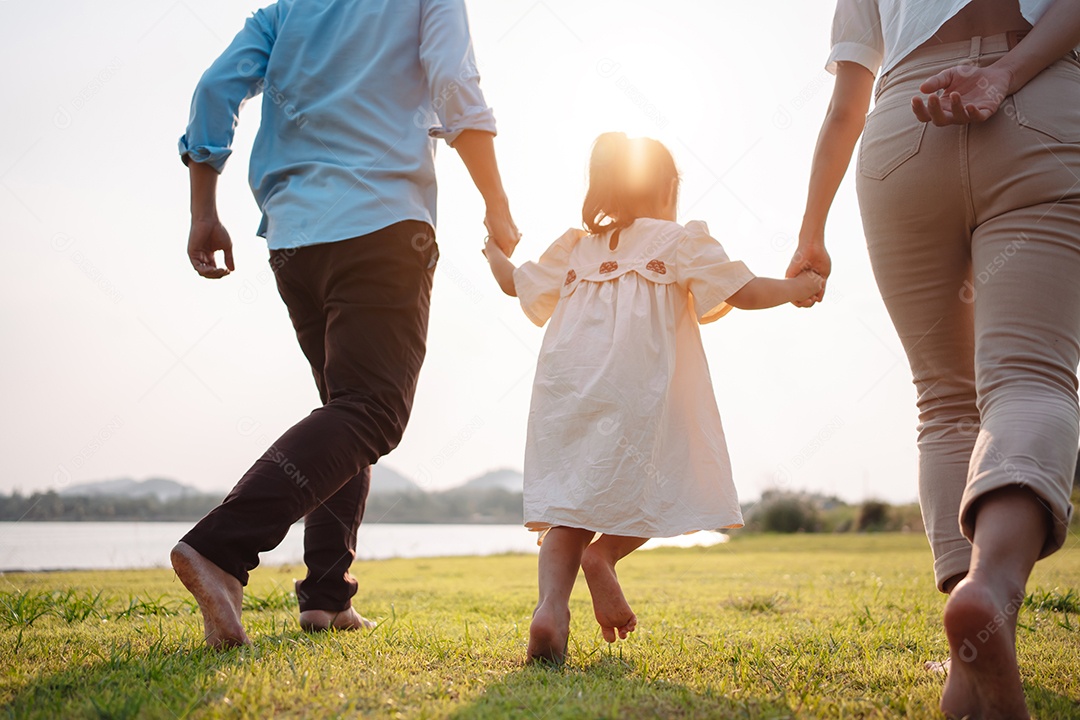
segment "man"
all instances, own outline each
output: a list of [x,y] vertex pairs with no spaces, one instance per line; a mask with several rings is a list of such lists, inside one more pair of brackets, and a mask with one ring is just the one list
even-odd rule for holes
[[[220,506],[203,518],[171,552],[173,568],[201,607],[207,644],[217,648],[250,643],[240,621],[243,588],[261,553],[278,545],[294,522],[304,517],[306,578],[297,584],[301,626],[308,630],[370,626],[350,605],[357,586],[349,571],[370,482],[370,466],[397,445],[407,422],[424,353],[431,286],[438,253],[433,230],[436,217],[435,138],[443,138],[457,150],[486,203],[486,227],[498,244],[511,253],[519,238],[502,185],[493,148],[494,119],[480,92],[463,0],[283,0],[256,13],[198,83],[180,153],[190,172],[192,221],[187,253],[194,268],[205,278],[222,278],[234,269],[229,236],[216,215],[216,182],[229,154],[239,108],[245,100],[262,93],[262,124],[252,152],[250,184],[264,217],[258,233],[267,239],[276,280],[324,403],[280,437],[239,481]],[[213,256],[223,251],[224,267]]]

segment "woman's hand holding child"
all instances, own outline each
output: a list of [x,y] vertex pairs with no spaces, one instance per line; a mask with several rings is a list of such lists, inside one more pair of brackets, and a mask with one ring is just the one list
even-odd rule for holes
[[819,296],[823,293],[826,283],[826,279],[813,269],[806,269],[793,279],[800,282],[800,286],[799,294],[804,296],[794,302],[801,307],[808,307],[814,305],[819,300]]
[[782,279],[763,277],[755,277],[727,299],[727,303],[736,308],[747,310],[766,309],[789,303],[793,303],[800,307],[808,307],[815,304],[817,296],[822,293],[826,280],[814,270],[806,269],[793,277]]

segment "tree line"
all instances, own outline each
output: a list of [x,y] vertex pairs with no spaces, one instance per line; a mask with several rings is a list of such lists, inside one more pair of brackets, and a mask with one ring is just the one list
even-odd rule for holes
[[[739,532],[835,532],[924,531],[918,504],[894,505],[872,499],[855,505],[813,493],[765,491],[760,500],[744,505],[745,528]],[[196,521],[221,502],[221,496],[213,494],[198,494],[163,501],[153,496],[66,496],[52,491],[25,496],[16,491],[10,495],[0,495],[0,521],[127,521],[131,522]],[[523,524],[522,494],[499,488],[457,488],[438,492],[375,493],[368,498],[364,519],[367,523],[432,524]],[[1074,493],[1074,504],[1080,505],[1079,487]],[[1080,522],[1079,512],[1073,522]]]
[[[54,491],[24,495],[16,491],[10,495],[0,495],[0,521],[126,521],[130,522],[197,521],[221,502],[222,496],[214,494],[197,494],[165,500],[152,496],[131,497],[106,495],[86,496],[61,495]],[[369,495],[364,522],[410,523],[522,524],[522,494],[498,488],[474,489],[458,488],[445,491],[427,493],[415,492]]]

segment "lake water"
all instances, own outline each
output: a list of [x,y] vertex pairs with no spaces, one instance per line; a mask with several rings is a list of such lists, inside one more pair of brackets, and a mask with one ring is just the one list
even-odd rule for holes
[[[0,571],[82,569],[121,569],[166,567],[170,549],[191,527],[193,523],[137,522],[93,523],[0,522]],[[499,554],[511,552],[537,553],[536,535],[517,525],[431,525],[370,524],[361,526],[358,536],[357,559],[376,559]],[[278,548],[262,556],[262,563],[268,565],[301,564],[303,556],[303,525],[295,525]],[[668,546],[688,547],[713,545],[726,541],[728,536],[718,533],[700,532],[675,538],[651,540],[644,548]]]

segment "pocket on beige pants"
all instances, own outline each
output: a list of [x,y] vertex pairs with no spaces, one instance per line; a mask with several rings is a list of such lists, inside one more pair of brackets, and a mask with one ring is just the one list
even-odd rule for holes
[[1080,84],[1080,63],[1069,57],[1059,60],[1047,68],[1011,96],[1012,108],[1006,106],[1001,109],[1007,113],[1011,110],[1015,113],[1015,119],[1022,126],[1042,133],[1059,142],[1066,143],[1080,143],[1080,105],[1063,99],[1062,88]]
[[906,98],[894,96],[874,108],[867,118],[860,147],[858,161],[859,172],[865,177],[876,180],[883,180],[892,172],[919,152],[926,126],[915,117]]

